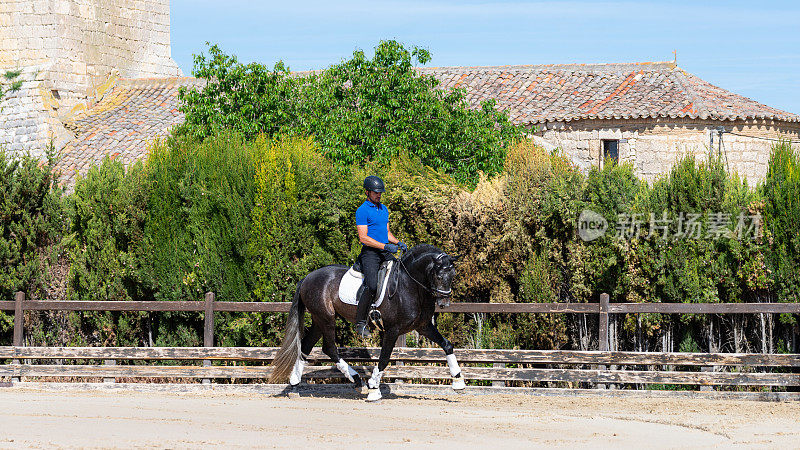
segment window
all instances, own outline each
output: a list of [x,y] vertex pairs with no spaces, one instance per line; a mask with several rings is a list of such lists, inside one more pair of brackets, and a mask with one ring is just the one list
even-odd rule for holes
[[607,164],[617,164],[619,161],[619,154],[618,150],[619,146],[619,140],[602,140],[603,156],[603,167]]

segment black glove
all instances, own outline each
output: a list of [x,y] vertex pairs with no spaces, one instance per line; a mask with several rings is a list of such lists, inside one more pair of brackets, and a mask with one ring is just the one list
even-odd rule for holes
[[399,241],[397,245],[399,249],[403,251],[404,252],[408,251],[408,246],[401,241]]
[[385,250],[391,253],[395,253],[398,251],[398,247],[396,244],[388,243],[386,245],[385,243],[384,250]]

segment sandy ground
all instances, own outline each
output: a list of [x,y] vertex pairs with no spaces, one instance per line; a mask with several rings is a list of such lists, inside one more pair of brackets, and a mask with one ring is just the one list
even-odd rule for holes
[[323,446],[342,448],[407,447],[463,448],[470,443],[500,448],[561,447],[656,447],[660,448],[725,447],[800,448],[800,402],[771,402],[644,398],[604,398],[513,396],[506,395],[421,397],[402,395],[373,404],[351,397],[304,397],[292,399],[261,394],[216,392],[188,393],[78,391],[72,389],[62,392],[17,387],[0,389],[0,448],[29,447],[143,447],[174,448],[219,447],[316,448]]

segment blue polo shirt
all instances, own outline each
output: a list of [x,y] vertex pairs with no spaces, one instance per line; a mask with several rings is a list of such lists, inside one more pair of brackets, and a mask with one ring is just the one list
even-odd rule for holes
[[373,239],[381,243],[388,243],[388,220],[389,212],[387,207],[383,204],[375,205],[371,202],[367,200],[356,210],[356,225],[368,225],[368,230],[367,235]]

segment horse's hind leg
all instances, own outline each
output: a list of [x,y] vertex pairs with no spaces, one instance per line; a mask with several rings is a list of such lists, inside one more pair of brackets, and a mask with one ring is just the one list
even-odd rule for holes
[[289,379],[289,383],[292,388],[295,388],[301,381],[302,377],[308,358],[313,347],[319,339],[322,333],[320,329],[315,323],[310,328],[306,328],[301,344],[301,351],[298,356]]
[[466,385],[459,366],[453,351],[453,347],[452,343],[442,336],[434,324],[431,322],[418,331],[424,336],[441,347],[445,352],[448,365],[452,378],[452,388],[455,390],[461,390],[465,389]]
[[335,363],[337,368],[349,381],[353,383],[356,389],[361,389],[362,385],[361,379],[357,372],[345,361],[339,355],[335,340],[335,321],[331,319],[330,323],[322,327],[323,348],[323,352]]
[[320,327],[316,323],[312,321],[312,326],[306,329],[306,331],[301,343],[301,351],[303,355],[307,358],[310,354],[314,346],[319,340],[322,335],[322,331]]

